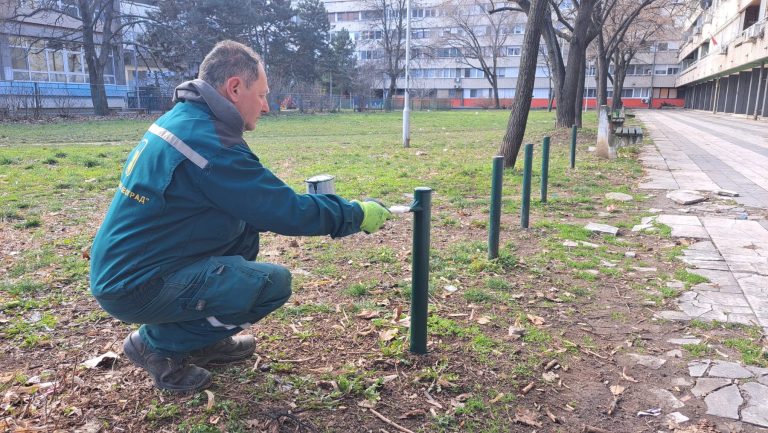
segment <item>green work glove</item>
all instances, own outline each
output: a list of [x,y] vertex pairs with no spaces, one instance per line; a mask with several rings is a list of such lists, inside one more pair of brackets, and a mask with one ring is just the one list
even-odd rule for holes
[[364,232],[369,234],[375,232],[381,228],[387,220],[392,218],[391,212],[378,201],[371,199],[367,199],[362,202],[353,199],[352,202],[357,203],[362,208],[364,215],[360,228]]

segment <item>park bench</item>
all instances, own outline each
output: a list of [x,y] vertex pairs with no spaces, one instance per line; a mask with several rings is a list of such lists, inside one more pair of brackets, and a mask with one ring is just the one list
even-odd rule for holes
[[637,144],[642,142],[643,134],[642,128],[638,127],[617,127],[614,132],[615,137],[619,139],[619,146],[625,146]]
[[614,127],[621,126],[622,126],[625,120],[625,117],[623,109],[621,110],[615,110],[611,113],[609,113],[609,120]]

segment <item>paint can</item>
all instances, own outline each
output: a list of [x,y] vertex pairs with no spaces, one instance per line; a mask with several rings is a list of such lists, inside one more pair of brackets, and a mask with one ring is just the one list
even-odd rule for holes
[[326,174],[321,174],[309,178],[304,181],[306,185],[308,194],[335,194],[334,176]]

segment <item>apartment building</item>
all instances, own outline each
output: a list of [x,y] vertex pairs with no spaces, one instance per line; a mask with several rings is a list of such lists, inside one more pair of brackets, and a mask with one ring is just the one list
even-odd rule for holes
[[685,107],[716,112],[767,117],[768,113],[766,98],[768,91],[768,72],[765,67],[768,56],[768,40],[765,34],[768,0],[702,0],[699,7],[686,21],[685,42],[681,48],[680,57],[683,69],[677,80],[677,86],[685,89]]
[[[450,43],[452,36],[461,31],[456,25],[444,0],[413,0],[411,15],[411,42],[415,55],[410,64],[410,86],[413,95],[450,99],[452,107],[469,106],[493,106],[493,93],[488,81],[476,62],[463,60],[459,50]],[[683,100],[675,86],[675,80],[679,71],[678,52],[680,45],[680,35],[670,35],[666,39],[654,42],[649,49],[637,55],[629,70],[621,97],[627,107],[658,107],[666,105],[682,106]],[[372,5],[364,0],[322,0],[327,10],[332,32],[347,29],[356,44],[359,63],[375,61],[381,56],[376,42],[381,36],[374,22],[376,15]],[[510,15],[507,20],[503,47],[497,70],[499,93],[502,106],[508,106],[514,97],[527,18],[522,12],[501,12]],[[542,108],[548,105],[552,85],[549,68],[542,48],[534,86],[532,108]],[[490,27],[478,8],[490,6],[467,1],[467,9],[477,17],[474,31],[480,40],[488,39]],[[594,62],[587,68],[585,83],[585,104],[590,107],[595,107],[595,71]],[[373,88],[380,95],[386,92],[388,80],[382,75]],[[431,49],[431,56],[418,57],[419,50]],[[399,95],[405,87],[405,80],[402,76],[398,83]]]
[[[0,6],[0,17],[4,18],[0,25],[0,110],[7,112],[24,111],[64,111],[88,109],[92,106],[88,72],[82,45],[68,41],[77,40],[80,21],[75,18],[81,15],[75,0],[58,0],[54,5],[65,14],[53,12],[41,13],[22,20],[11,19],[17,13],[28,13],[38,7],[35,1],[5,2]],[[122,54],[119,49],[110,54],[104,76],[108,105],[116,109],[124,106],[126,86]]]

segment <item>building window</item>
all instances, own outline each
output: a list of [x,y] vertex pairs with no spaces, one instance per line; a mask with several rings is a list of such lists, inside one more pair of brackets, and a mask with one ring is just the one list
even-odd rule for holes
[[[85,83],[89,82],[87,65],[84,60],[84,52],[82,48],[74,44],[65,44],[47,45],[42,41],[37,41],[33,39],[17,37],[10,40],[11,62],[14,80],[62,82],[73,83]],[[110,54],[104,70],[104,80],[106,84],[115,84],[115,54]]]
[[424,18],[437,17],[438,15],[437,9],[433,8],[415,8],[417,9],[412,9],[411,14],[412,18]]
[[361,60],[372,60],[377,59],[382,57],[382,52],[379,50],[360,50],[362,51],[358,51],[358,58]]
[[676,65],[657,65],[654,69],[654,75],[675,75],[679,73],[679,67]]
[[515,47],[506,47],[506,55],[509,56],[521,56],[521,47],[517,46]]
[[501,68],[497,68],[497,77],[502,78],[513,78],[518,77],[519,73],[519,67],[505,67]]
[[361,31],[360,34],[360,39],[363,40],[378,40],[382,38],[382,31],[378,30],[371,30],[369,31]]
[[430,37],[430,29],[426,28],[419,28],[417,29],[413,29],[411,32],[411,37],[415,39],[425,39]]
[[462,75],[462,68],[441,68],[443,69],[438,69],[437,78],[460,78]]
[[627,66],[626,73],[627,76],[651,75],[652,68],[650,65],[640,64],[631,64]]
[[525,24],[515,24],[512,29],[512,34],[516,34],[520,35],[525,33]]
[[443,58],[451,58],[460,57],[460,53],[459,49],[454,47],[449,47],[451,48],[438,48],[436,51],[436,57]]
[[359,21],[360,19],[360,12],[356,11],[352,12],[337,12],[336,15],[336,21]]
[[483,70],[474,68],[465,68],[464,71],[464,78],[485,78],[485,74],[484,74]]
[[380,19],[382,16],[381,10],[369,10],[365,11],[362,11],[362,16],[363,20],[373,20]]
[[469,89],[469,98],[483,98],[487,97],[488,93],[488,89]]

